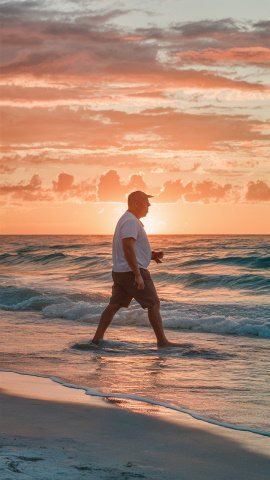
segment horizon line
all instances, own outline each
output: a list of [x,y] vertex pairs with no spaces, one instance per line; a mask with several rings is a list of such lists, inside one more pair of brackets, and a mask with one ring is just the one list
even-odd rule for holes
[[[194,235],[203,236],[255,236],[259,235],[270,236],[270,232],[268,233],[167,233],[169,234],[164,233],[146,234],[149,236],[174,236],[178,235],[179,236],[189,235],[196,236]],[[0,236],[57,236],[113,236],[113,233],[80,233],[76,234],[72,233],[73,234],[65,233],[50,233],[46,234],[44,233],[40,234],[34,233],[0,233]]]

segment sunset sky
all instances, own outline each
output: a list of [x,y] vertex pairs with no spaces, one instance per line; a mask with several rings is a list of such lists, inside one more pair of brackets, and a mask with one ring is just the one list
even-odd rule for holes
[[126,210],[126,197],[130,191],[140,189],[154,196],[148,217],[143,220],[148,233],[175,234],[239,234],[270,233],[270,138],[269,109],[270,87],[270,28],[268,0],[139,0],[70,0],[0,1],[2,33],[1,104],[1,234],[112,234],[118,217]]

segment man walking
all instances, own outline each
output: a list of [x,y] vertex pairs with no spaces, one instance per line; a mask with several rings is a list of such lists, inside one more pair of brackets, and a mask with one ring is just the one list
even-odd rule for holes
[[145,309],[148,308],[148,317],[157,339],[157,347],[181,347],[181,344],[169,342],[165,335],[160,314],[160,304],[154,284],[147,268],[151,259],[160,264],[164,252],[151,252],[151,248],[147,236],[140,219],[147,215],[150,204],[148,200],[150,196],[141,191],[134,191],[128,197],[128,209],[119,220],[116,227],[113,240],[113,269],[112,273],[113,281],[112,294],[109,304],[103,312],[100,319],[96,332],[92,340],[96,345],[103,337],[105,332],[117,311],[122,307],[127,308],[133,298]]

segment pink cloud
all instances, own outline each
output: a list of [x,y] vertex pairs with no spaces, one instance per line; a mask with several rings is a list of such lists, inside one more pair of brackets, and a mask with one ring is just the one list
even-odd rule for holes
[[255,46],[257,47],[238,47],[227,49],[218,49],[210,48],[199,51],[186,51],[176,54],[176,57],[183,62],[189,64],[200,64],[207,65],[218,64],[235,63],[245,65],[257,65],[269,68],[270,66],[270,48]]
[[[70,20],[65,16],[61,17],[60,12],[57,18],[48,10],[44,11],[40,3],[40,18],[38,10],[33,14],[28,5],[24,5],[24,11],[17,1],[13,12],[19,12],[20,23],[16,22],[16,14],[9,14],[3,21],[2,27],[3,43],[5,49],[4,62],[1,69],[3,78],[9,80],[21,78],[22,80],[37,79],[53,82],[58,85],[75,86],[85,85],[85,81],[93,85],[121,82],[132,84],[143,82],[155,90],[165,91],[172,86],[179,87],[207,89],[211,88],[226,88],[263,91],[267,88],[260,83],[239,80],[232,71],[229,78],[217,72],[215,74],[207,71],[185,70],[178,69],[169,61],[159,61],[158,51],[164,48],[161,42],[166,41],[168,58],[173,55],[177,47],[181,49],[180,58],[193,63],[204,63],[216,61],[218,56],[225,55],[224,61],[239,59],[243,61],[251,55],[255,63],[264,61],[268,50],[264,44],[266,26],[255,26],[249,31],[244,27],[240,28],[233,20],[205,21],[176,24],[166,29],[159,28],[131,29],[114,27],[106,22],[112,18],[125,13],[127,10],[113,10],[100,14],[91,12],[87,15],[78,15]],[[68,95],[80,97],[81,92],[69,91]],[[214,48],[205,50],[205,41]],[[88,88],[83,97],[88,98]],[[32,101],[35,94],[39,95],[39,91],[33,92]],[[58,88],[59,99],[63,95]]]

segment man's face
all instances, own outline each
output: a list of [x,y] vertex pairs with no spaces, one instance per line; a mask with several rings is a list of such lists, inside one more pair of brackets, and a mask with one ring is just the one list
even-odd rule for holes
[[148,198],[144,198],[146,199],[142,199],[136,202],[137,204],[137,210],[139,218],[145,217],[147,215],[149,208],[151,205],[149,202]]

